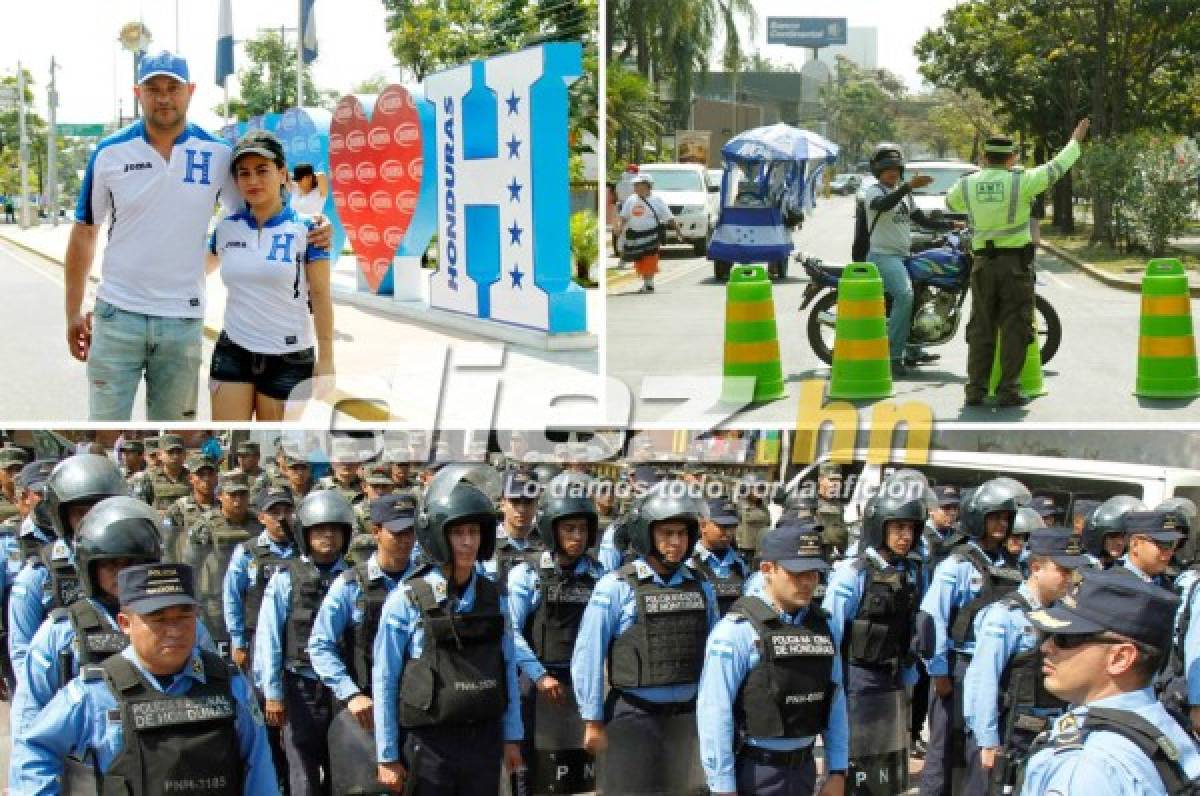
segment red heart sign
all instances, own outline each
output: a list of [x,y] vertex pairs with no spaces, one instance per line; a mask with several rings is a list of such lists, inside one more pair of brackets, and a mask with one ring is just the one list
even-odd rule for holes
[[361,269],[372,292],[378,293],[389,273],[395,252],[407,231],[417,202],[423,168],[420,120],[411,95],[402,86],[388,86],[377,98],[369,121],[359,99],[352,95],[343,97],[334,110],[329,133],[329,156],[334,202]]

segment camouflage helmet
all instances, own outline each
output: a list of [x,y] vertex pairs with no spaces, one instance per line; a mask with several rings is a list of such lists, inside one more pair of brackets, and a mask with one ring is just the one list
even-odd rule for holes
[[128,487],[117,466],[105,456],[94,454],[78,454],[67,458],[55,466],[46,481],[45,496],[47,511],[55,533],[70,544],[75,534],[67,520],[67,510],[70,505],[83,502],[95,503],[105,498],[128,494]]

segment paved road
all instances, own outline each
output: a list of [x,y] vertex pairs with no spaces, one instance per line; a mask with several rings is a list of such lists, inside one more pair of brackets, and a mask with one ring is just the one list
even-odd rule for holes
[[[1043,373],[1049,393],[1023,408],[962,407],[966,352],[962,331],[952,342],[933,350],[943,356],[939,362],[894,385],[896,402],[916,400],[929,405],[936,419],[969,422],[1194,422],[1200,419],[1200,401],[1147,401],[1133,397],[1140,302],[1138,294],[1107,287],[1056,258],[1042,253],[1038,258],[1039,290],[1057,308],[1064,326],[1061,350]],[[639,279],[613,285],[608,300],[608,375],[624,382],[636,397],[643,395],[642,379],[648,376],[710,377],[721,374],[725,289],[713,278],[711,264],[678,247],[669,250],[654,294],[638,294]],[[787,279],[775,286],[774,296],[787,398],[748,408],[737,415],[737,423],[788,423],[795,421],[800,382],[828,379],[828,369],[809,349],[805,331],[807,315],[798,312],[807,280],[795,262]],[[849,260],[853,228],[853,199],[839,196],[823,202],[795,237],[798,250],[836,264]],[[635,422],[662,420],[681,409],[677,402],[642,402],[635,404]],[[1200,300],[1193,300],[1193,315],[1200,318]]]
[[[62,268],[0,241],[0,314],[4,318],[0,349],[0,371],[4,377],[0,405],[5,420],[61,420],[84,421],[88,415],[85,365],[71,358],[66,349],[63,315],[63,287]],[[210,417],[207,392],[202,379],[197,417]],[[143,390],[139,389],[132,420],[145,420],[145,410]],[[210,361],[212,344],[205,339],[203,363]]]

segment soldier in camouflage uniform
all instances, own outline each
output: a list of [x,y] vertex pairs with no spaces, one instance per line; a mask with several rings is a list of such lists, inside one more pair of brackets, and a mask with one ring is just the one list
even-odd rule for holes
[[4,521],[18,514],[15,479],[29,459],[25,451],[18,447],[5,445],[0,451],[0,521]]
[[823,526],[822,539],[833,558],[840,558],[845,552],[849,543],[848,532],[844,517],[845,501],[842,495],[843,477],[841,466],[833,461],[820,464],[818,471],[818,501],[816,515],[816,522]]
[[385,452],[383,459],[384,464],[388,465],[390,469],[390,476],[395,488],[399,490],[414,489],[416,485],[411,470],[411,464],[408,451],[393,449]]
[[121,461],[120,470],[127,483],[137,474],[143,472],[147,469],[144,444],[141,440],[133,439],[124,442],[121,448]]
[[182,440],[178,435],[166,434],[159,438],[159,467],[147,467],[131,490],[144,501],[149,496],[149,504],[164,515],[177,500],[191,491],[187,469],[184,465],[186,453]]
[[177,499],[165,515],[167,535],[164,541],[165,559],[174,562],[183,562],[184,548],[188,533],[203,516],[217,507],[216,497],[217,473],[216,463],[213,459],[202,454],[193,454],[187,461],[191,487],[190,493]]
[[161,438],[157,436],[147,436],[142,439],[145,454],[147,471],[153,471],[161,468],[160,450]]
[[318,485],[317,489],[336,489],[354,508],[367,501],[364,485],[360,475],[361,465],[357,451],[352,440],[342,439],[334,439],[331,466],[332,474],[322,479]]
[[377,546],[370,517],[370,506],[376,499],[390,494],[395,490],[391,477],[389,464],[378,463],[369,466],[365,482],[366,498],[353,505],[357,523],[346,558],[352,565],[365,562]]
[[738,552],[745,561],[753,561],[757,554],[761,538],[771,527],[771,520],[769,512],[763,502],[763,496],[754,489],[750,488],[745,490],[740,503],[740,521],[735,532],[735,542]]
[[259,443],[251,441],[246,441],[238,444],[236,450],[237,468],[245,475],[248,485],[250,502],[254,503],[262,490],[268,486],[270,480],[268,474],[260,465],[261,453]]
[[[222,592],[225,573],[233,554],[239,545],[247,543],[263,530],[257,519],[249,510],[249,484],[245,474],[236,468],[221,475],[217,491],[219,507],[205,512],[194,522],[188,525],[183,544],[183,561],[193,567],[195,572],[197,597],[200,602],[204,620],[212,635],[218,650],[223,656],[230,657],[229,634],[224,621]],[[198,472],[205,473],[208,466],[206,462]]]

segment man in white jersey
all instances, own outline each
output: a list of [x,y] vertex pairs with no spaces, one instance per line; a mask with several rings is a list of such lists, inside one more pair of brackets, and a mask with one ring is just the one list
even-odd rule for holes
[[[206,233],[219,197],[233,208],[239,201],[230,170],[230,145],[185,120],[193,90],[185,59],[165,51],[144,57],[139,64],[137,93],[144,117],[100,142],[88,162],[66,255],[66,299],[67,343],[72,356],[87,363],[91,421],[129,421],[138,384],[145,376],[147,419],[154,421],[187,421],[195,418],[204,313]],[[94,312],[84,314],[82,304],[100,225],[108,221],[109,231]],[[311,243],[329,245],[327,223],[310,238]]]

